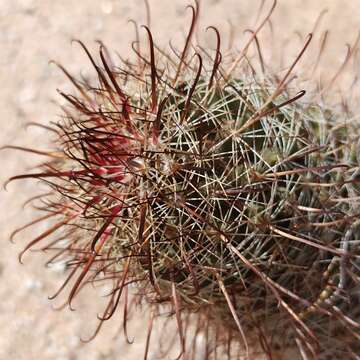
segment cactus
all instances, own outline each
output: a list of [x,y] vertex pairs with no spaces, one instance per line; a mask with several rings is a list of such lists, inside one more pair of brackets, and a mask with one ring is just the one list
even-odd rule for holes
[[[72,280],[68,301],[69,306],[82,287],[104,278],[113,280],[113,288],[95,335],[105,320],[110,319],[121,303],[126,309],[134,302],[146,304],[151,315],[145,357],[149,350],[153,322],[166,307],[177,325],[182,356],[197,356],[196,338],[205,333],[206,358],[215,358],[220,348],[230,358],[253,357],[254,349],[271,359],[284,357],[287,349],[294,349],[305,358],[355,358],[359,351],[359,290],[360,262],[358,206],[359,155],[356,124],[341,123],[336,112],[311,100],[304,101],[305,90],[292,89],[287,80],[311,40],[311,36],[282,80],[260,75],[245,61],[248,44],[241,54],[224,59],[220,51],[220,36],[216,27],[210,27],[217,37],[217,50],[213,58],[203,49],[195,54],[190,47],[198,14],[197,6],[192,8],[192,22],[183,51],[168,54],[158,49],[148,27],[144,27],[148,37],[149,52],[145,53],[136,48],[137,62],[115,66],[104,45],[100,46],[98,63],[79,40],[99,77],[96,85],[75,78],[59,65],[78,91],[76,95],[60,93],[67,101],[62,120],[48,130],[54,134],[55,149],[46,153],[50,159],[35,173],[14,176],[9,181],[28,178],[39,179],[49,185],[51,193],[33,199],[42,203],[37,208],[46,213],[29,225],[50,219],[56,219],[48,229],[28,244],[20,255],[42,242],[42,249],[56,251],[49,263],[65,261],[70,274],[54,296],[58,296]],[[193,343],[185,334],[195,327]],[[136,291],[128,301],[128,286]],[[261,26],[252,35],[253,42]]]

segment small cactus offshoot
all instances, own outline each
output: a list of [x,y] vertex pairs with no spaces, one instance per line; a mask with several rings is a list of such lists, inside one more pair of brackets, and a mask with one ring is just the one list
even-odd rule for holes
[[[295,349],[304,358],[355,358],[360,352],[360,291],[359,150],[357,143],[357,127],[353,124],[342,124],[334,112],[310,100],[304,102],[304,89],[292,89],[287,81],[311,39],[311,34],[287,73],[281,79],[257,74],[247,60],[247,44],[242,53],[224,57],[221,52],[220,36],[216,27],[210,27],[218,41],[214,57],[201,47],[196,53],[191,46],[198,10],[196,5],[192,10],[192,22],[183,50],[165,53],[156,46],[149,28],[144,26],[148,39],[148,52],[135,46],[136,62],[114,65],[105,46],[101,45],[97,62],[79,40],[99,77],[96,85],[75,78],[60,66],[75,87],[76,94],[59,93],[67,100],[62,120],[48,130],[54,134],[55,149],[47,152],[29,150],[50,156],[36,173],[15,176],[9,180],[33,178],[48,184],[51,193],[33,199],[44,214],[29,225],[56,218],[48,229],[29,243],[21,254],[41,243],[42,249],[53,250],[55,255],[48,262],[64,261],[69,272],[56,297],[71,283],[68,298],[69,307],[82,287],[104,278],[113,280],[113,289],[95,334],[120,306],[129,307],[132,302],[147,304],[151,314],[145,358],[150,348],[153,321],[164,305],[169,309],[177,325],[181,357],[196,356],[196,338],[202,332],[206,341],[206,358],[216,358],[220,348],[227,358],[254,358],[253,351],[261,352],[270,359],[281,358],[287,349]],[[190,326],[195,327],[194,340],[187,338],[186,333]],[[255,41],[261,26],[253,34],[251,41]],[[132,295],[127,295],[130,284]]]

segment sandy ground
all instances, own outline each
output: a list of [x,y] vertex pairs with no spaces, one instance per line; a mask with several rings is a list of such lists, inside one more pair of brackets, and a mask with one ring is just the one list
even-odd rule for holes
[[[74,74],[89,74],[90,67],[84,54],[77,45],[70,43],[73,38],[81,39],[94,51],[97,46],[95,40],[101,40],[124,57],[129,56],[129,45],[133,37],[133,26],[126,21],[131,18],[144,24],[146,18],[145,7],[142,0],[60,0],[0,0],[0,145],[9,144],[40,148],[44,147],[44,132],[36,127],[25,128],[26,122],[35,121],[46,124],[57,119],[59,111],[53,100],[60,101],[56,88],[68,90],[69,86],[65,78],[55,66],[49,64],[49,60],[53,59],[65,65]],[[18,264],[17,255],[27,241],[34,237],[41,229],[27,231],[18,236],[14,245],[7,241],[12,230],[33,218],[31,210],[23,211],[20,206],[28,198],[40,190],[35,182],[24,181],[10,184],[8,190],[0,192],[0,237],[1,241],[0,276],[0,359],[29,360],[103,360],[129,360],[142,358],[147,318],[140,314],[132,323],[129,333],[136,338],[133,345],[127,345],[118,333],[119,319],[115,319],[107,324],[97,338],[89,344],[84,345],[79,338],[90,335],[96,324],[96,314],[101,307],[101,298],[89,290],[76,300],[76,311],[54,311],[53,307],[61,302],[50,302],[47,297],[55,291],[63,278],[62,269],[44,270],[43,265],[45,258],[36,254],[26,256],[24,265]],[[280,0],[272,20],[276,35],[274,44],[266,43],[264,47],[274,46],[274,67],[279,67],[280,44],[287,38],[296,39],[290,42],[289,51],[300,48],[302,42],[296,38],[295,30],[305,34],[312,30],[315,19],[322,9],[329,8],[320,29],[330,29],[330,43],[323,66],[325,73],[335,72],[345,54],[345,43],[354,41],[360,25],[360,8],[357,0],[324,0],[320,1],[302,0]],[[260,1],[250,0],[202,0],[202,18],[199,29],[203,31],[210,24],[216,25],[226,37],[229,31],[228,20],[233,24],[236,43],[241,45],[245,28],[253,25]],[[189,11],[184,10],[188,2],[184,0],[150,0],[151,12],[151,25],[156,41],[164,46],[169,39],[181,35],[189,22]],[[41,160],[37,157],[14,151],[0,151],[1,166],[0,184],[4,183],[7,178],[29,169]],[[204,40],[210,44],[213,39],[208,35]]]

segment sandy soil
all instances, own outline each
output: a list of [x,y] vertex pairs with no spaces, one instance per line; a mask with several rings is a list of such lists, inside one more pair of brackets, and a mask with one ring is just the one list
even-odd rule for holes
[[[40,148],[44,146],[44,132],[36,127],[25,128],[26,122],[35,121],[46,124],[57,119],[59,111],[53,100],[60,101],[55,89],[70,89],[66,79],[56,67],[48,63],[53,59],[65,65],[74,74],[89,74],[90,67],[84,54],[77,45],[70,43],[73,38],[82,39],[93,51],[98,47],[94,40],[101,40],[124,57],[129,56],[129,45],[133,37],[133,26],[126,21],[131,18],[144,24],[146,16],[143,1],[107,0],[61,0],[0,0],[0,118],[1,124],[0,145],[9,144]],[[8,240],[11,231],[33,218],[31,210],[23,211],[20,206],[28,198],[40,190],[34,182],[23,181],[10,184],[6,192],[1,191],[0,214],[0,237],[1,241],[0,276],[0,359],[27,360],[31,359],[52,360],[108,360],[117,359],[126,360],[142,358],[144,340],[147,318],[140,315],[131,325],[130,332],[136,339],[133,345],[127,345],[121,336],[116,338],[120,319],[110,321],[94,341],[84,346],[79,338],[88,336],[96,324],[96,314],[101,307],[101,300],[92,290],[82,294],[76,302],[76,313],[65,310],[58,312],[52,309],[60,301],[50,302],[47,297],[55,291],[63,278],[62,269],[44,270],[43,265],[45,258],[36,254],[26,256],[24,265],[18,264],[17,255],[27,241],[35,236],[41,229],[27,231],[18,236],[13,246]],[[294,31],[298,30],[304,35],[312,30],[314,21],[322,9],[329,8],[320,29],[330,29],[330,41],[323,67],[326,74],[335,72],[346,52],[345,43],[354,41],[360,26],[360,8],[357,0],[324,0],[315,2],[311,0],[280,0],[272,20],[276,35],[274,44],[267,42],[264,47],[274,46],[273,67],[279,67],[280,44],[290,38],[289,54],[302,45]],[[210,24],[216,25],[226,37],[229,31],[227,20],[232,22],[237,45],[241,45],[245,28],[253,25],[260,1],[248,0],[202,0],[202,17],[199,29],[203,31]],[[184,9],[188,2],[184,0],[150,0],[152,17],[151,24],[156,41],[164,46],[169,39],[181,35],[189,22],[189,12]],[[7,178],[29,169],[42,160],[37,157],[14,151],[0,151],[1,167],[0,184],[4,183]],[[204,38],[210,45],[213,40],[209,35]]]

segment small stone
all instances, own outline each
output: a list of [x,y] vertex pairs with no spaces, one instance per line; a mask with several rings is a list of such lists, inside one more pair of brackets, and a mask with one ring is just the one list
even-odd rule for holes
[[19,97],[19,102],[22,104],[29,102],[35,99],[35,91],[33,87],[31,86],[27,86],[20,90]]
[[112,13],[113,9],[113,5],[111,1],[103,1],[101,4],[101,8],[103,12],[103,13],[108,15]]
[[36,11],[36,5],[34,0],[21,0],[20,3],[20,7],[22,11],[26,14],[31,15]]
[[75,336],[70,336],[68,339],[68,344],[70,348],[74,348],[78,347],[81,343],[79,337]]
[[35,291],[39,290],[43,288],[43,285],[41,281],[32,279],[26,279],[25,284],[25,288],[29,291]]
[[61,273],[65,271],[66,267],[66,263],[64,262],[58,262],[50,264],[49,263],[49,267],[53,272],[57,273]]

